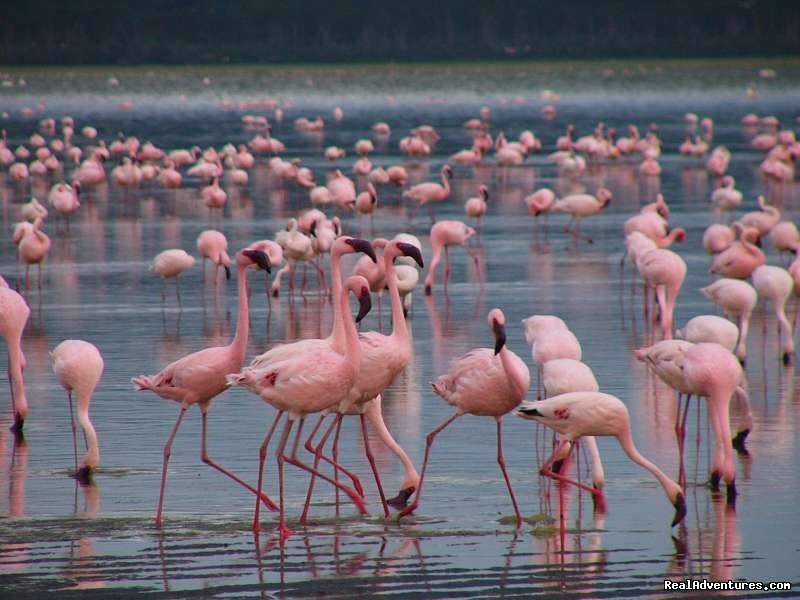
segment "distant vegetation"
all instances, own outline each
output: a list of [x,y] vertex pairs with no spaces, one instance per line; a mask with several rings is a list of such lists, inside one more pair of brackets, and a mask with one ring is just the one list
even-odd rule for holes
[[635,2],[630,0],[494,1],[460,0],[417,1],[253,0],[133,0],[128,2],[87,0],[19,0],[8,3],[0,19],[0,65],[55,64],[152,64],[263,63],[407,60],[461,60],[509,58],[678,57],[800,54],[800,0],[716,0]]

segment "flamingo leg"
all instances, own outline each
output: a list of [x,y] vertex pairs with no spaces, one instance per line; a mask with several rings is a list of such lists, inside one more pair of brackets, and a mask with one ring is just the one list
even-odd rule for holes
[[301,461],[296,455],[297,446],[296,444],[291,456],[282,456],[286,462],[328,482],[335,487],[348,495],[348,496],[355,505],[361,514],[367,514],[367,510],[360,495],[353,489],[335,481],[330,477],[320,472],[314,468]]
[[502,446],[502,417],[496,419],[497,427],[497,461],[503,474],[512,502],[514,508],[516,519],[516,524],[517,528],[520,528],[522,524],[522,518],[513,491],[509,477],[506,470],[506,466]]
[[359,415],[360,419],[366,457],[371,467],[376,483],[378,489],[379,495],[384,511],[384,515],[387,519],[391,514],[390,513],[382,486],[380,476],[376,466],[375,460],[370,447],[366,424],[365,415],[362,413]]
[[[293,421],[287,418],[276,452],[279,481],[279,500],[280,506],[279,529],[279,534],[281,545],[286,538],[292,535],[292,531],[286,527],[285,520],[284,483],[283,463],[285,459],[285,449],[289,435],[293,426]],[[257,521],[254,521],[254,529],[256,529]],[[261,479],[263,471],[259,474]],[[257,499],[257,507],[259,503]]]
[[[278,423],[283,415],[283,411],[278,411],[259,449],[259,464],[258,483],[256,489],[260,493],[262,489],[264,464],[266,459],[267,448]],[[260,497],[256,496],[254,518],[252,527],[254,532],[260,531]],[[283,488],[281,484],[281,494],[279,507],[282,516],[283,514]],[[279,472],[282,474],[282,464],[280,460],[280,455],[278,455]],[[287,436],[289,432],[285,432]]]
[[[568,440],[564,440],[551,457],[540,470],[540,474],[565,483],[571,484],[590,493],[594,496],[602,495],[602,491],[598,489],[568,478],[552,470],[553,463],[562,463],[570,456],[574,445]],[[566,456],[560,459],[556,460],[556,458],[561,452],[563,448],[567,443],[569,446]]]
[[[304,447],[315,456],[314,461],[313,468],[318,469],[322,453],[322,449],[328,438],[336,421],[329,426],[316,448],[312,446],[311,442],[327,415],[322,413],[317,423],[306,441]],[[305,503],[300,519],[301,525],[306,523],[311,500],[313,493],[316,478],[313,474],[310,480]]]
[[267,508],[272,511],[277,511],[279,508],[267,495],[262,492],[257,491],[254,487],[244,481],[234,473],[226,469],[212,460],[207,451],[207,411],[201,411],[202,421],[201,450],[201,460],[206,464],[227,476],[251,492],[258,495]]
[[70,389],[68,392],[69,407],[71,424],[72,437],[73,439],[74,461],[75,470],[76,474],[78,470],[77,449],[76,426],[73,411],[72,394]]
[[448,426],[462,414],[457,412],[442,423],[439,427],[433,430],[426,438],[426,448],[419,483],[413,502],[398,513],[398,520],[414,511],[418,506],[420,498],[431,447],[437,435]]
[[171,454],[171,449],[173,442],[186,411],[187,407],[181,404],[181,409],[174,426],[166,443],[163,450],[163,459],[159,499],[155,524],[157,528],[161,528],[163,523],[162,515],[168,462]]

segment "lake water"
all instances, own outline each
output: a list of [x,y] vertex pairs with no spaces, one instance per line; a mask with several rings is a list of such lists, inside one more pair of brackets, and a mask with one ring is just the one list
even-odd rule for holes
[[[176,404],[131,389],[131,376],[156,372],[176,358],[204,347],[228,343],[236,326],[236,288],[233,280],[215,290],[196,267],[182,276],[182,311],[170,294],[162,307],[160,279],[147,269],[153,255],[176,246],[196,254],[195,240],[210,220],[199,199],[200,181],[188,177],[177,192],[151,184],[124,190],[113,183],[86,190],[68,233],[54,216],[44,225],[53,240],[40,293],[34,286],[27,295],[32,311],[23,341],[30,412],[23,444],[13,444],[5,391],[0,443],[0,597],[29,598],[70,590],[76,596],[214,597],[391,596],[403,598],[524,597],[559,594],[571,597],[666,596],[663,579],[702,578],[792,582],[800,590],[800,519],[797,512],[800,409],[794,367],[781,366],[772,314],[759,307],[748,339],[747,376],[755,420],[747,457],[737,457],[738,499],[734,510],[702,484],[708,474],[710,434],[703,407],[696,446],[697,421],[692,407],[686,455],[688,518],[671,531],[671,509],[655,479],[627,459],[614,439],[599,439],[606,471],[607,514],[594,516],[589,495],[550,484],[536,474],[543,457],[533,424],[510,416],[504,420],[505,459],[524,515],[536,517],[515,534],[510,501],[496,462],[493,419],[466,416],[437,438],[420,507],[412,519],[383,521],[355,419],[345,419],[340,460],[362,476],[371,516],[361,518],[345,500],[337,513],[332,487],[319,484],[308,527],[297,525],[308,477],[290,468],[287,473],[287,512],[295,532],[283,548],[275,544],[272,516],[262,514],[264,529],[257,539],[251,532],[253,497],[200,462],[200,411],[190,410],[172,449],[163,530],[154,527],[163,445],[178,413]],[[491,191],[490,209],[472,246],[479,268],[459,249],[450,252],[454,267],[446,294],[439,284],[430,298],[417,289],[410,318],[414,341],[414,360],[384,395],[384,419],[418,466],[428,433],[452,412],[428,385],[453,359],[472,348],[494,344],[485,317],[494,305],[506,311],[509,347],[532,364],[519,321],[533,313],[559,314],[575,332],[603,390],[621,397],[630,409],[634,438],[641,450],[675,478],[679,467],[674,433],[675,397],[632,356],[654,336],[619,269],[623,221],[661,191],[671,206],[670,225],[685,227],[689,238],[677,249],[690,267],[676,310],[676,324],[717,309],[697,291],[711,280],[700,236],[712,219],[708,203],[713,184],[701,161],[678,155],[687,110],[715,119],[715,140],[733,151],[730,169],[746,199],[739,211],[754,210],[757,194],[766,193],[788,218],[797,218],[800,186],[769,184],[757,172],[762,155],[750,149],[740,118],[747,112],[776,115],[789,128],[796,128],[800,107],[800,61],[695,62],[248,68],[19,70],[2,74],[13,86],[0,87],[0,107],[12,149],[26,140],[42,117],[72,115],[77,129],[91,123],[109,141],[120,131],[165,148],[246,143],[255,134],[241,126],[243,113],[272,115],[272,111],[238,107],[240,103],[274,97],[284,105],[284,121],[272,133],[324,181],[323,147],[339,144],[349,152],[337,165],[350,172],[354,143],[379,119],[392,125],[392,137],[371,156],[374,165],[406,163],[396,144],[415,124],[432,123],[442,136],[432,156],[409,168],[413,181],[434,180],[448,155],[471,144],[461,125],[484,105],[492,106],[491,129],[513,138],[531,128],[545,145],[519,168],[455,167],[452,198],[435,209],[437,219],[464,218],[463,203],[484,182]],[[577,243],[562,231],[567,218],[555,214],[535,227],[522,199],[535,188],[574,189],[546,158],[568,122],[583,136],[600,121],[616,127],[658,125],[663,144],[660,178],[640,178],[635,160],[593,165],[577,184],[591,191],[602,183],[615,194],[607,210],[582,225],[595,244]],[[101,465],[93,486],[81,487],[70,476],[72,448],[66,395],[52,374],[48,352],[66,337],[90,340],[102,350],[106,368],[90,409],[100,439]],[[310,206],[306,190],[271,177],[261,157],[244,189],[230,189],[224,219],[216,223],[236,250],[253,240],[271,236],[301,209]],[[214,401],[209,419],[211,456],[255,483],[259,444],[275,411],[243,389],[229,389]],[[331,319],[330,303],[314,291],[265,301],[262,279],[252,276],[250,357],[281,341],[327,335]],[[17,185],[1,173],[0,273],[11,281],[18,275],[9,230],[32,193],[43,201],[51,181]],[[428,213],[412,213],[395,187],[382,187],[374,223],[374,235],[417,234],[430,260]],[[388,493],[394,494],[403,474],[397,461],[373,438],[372,444]],[[328,122],[322,135],[296,133],[292,119],[319,115]],[[555,120],[540,116],[544,88],[562,94]],[[568,529],[563,550],[554,520],[563,500]],[[347,216],[346,232],[368,236],[368,222]],[[265,479],[266,492],[277,497],[276,468],[270,458]],[[377,307],[362,324],[363,331],[379,327]],[[20,110],[42,102],[43,112],[24,119]],[[329,116],[337,104],[345,111],[341,124]],[[758,77],[760,68],[774,68],[776,78]],[[784,264],[769,246],[768,263]],[[747,85],[757,86],[758,98],[745,95]]]

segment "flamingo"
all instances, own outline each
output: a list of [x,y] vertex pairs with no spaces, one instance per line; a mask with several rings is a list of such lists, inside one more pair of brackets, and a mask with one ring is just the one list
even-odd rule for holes
[[172,445],[183,418],[188,408],[195,404],[199,406],[202,418],[201,457],[204,462],[232,479],[255,494],[271,508],[276,508],[269,498],[211,459],[207,451],[207,416],[212,399],[227,388],[226,375],[240,370],[244,360],[249,332],[249,308],[246,277],[246,268],[253,264],[269,272],[270,264],[266,254],[258,250],[244,249],[236,255],[238,278],[238,316],[235,336],[229,345],[207,348],[183,357],[167,366],[156,375],[135,377],[131,380],[136,390],[150,390],[165,399],[180,402],[180,412],[164,447],[160,492],[155,526],[161,528],[167,469]]
[[[436,269],[441,259],[442,250],[444,250],[446,263],[444,281],[446,287],[450,271],[450,267],[448,247],[452,245],[460,245],[466,248],[467,241],[476,234],[476,230],[460,221],[452,220],[446,220],[434,224],[431,229],[430,239],[433,250],[433,257],[425,281],[425,295],[431,295]],[[477,268],[478,259],[473,256]]]
[[176,293],[179,304],[181,304],[179,275],[195,265],[196,259],[181,249],[171,249],[160,252],[154,259],[149,269],[162,276],[164,283],[162,287],[162,304],[165,300],[166,280],[174,277],[176,282]]
[[724,277],[744,279],[751,275],[754,270],[765,263],[765,254],[753,242],[750,238],[755,234],[754,230],[745,227],[740,223],[734,223],[733,227],[737,235],[738,239],[722,252],[714,257],[710,268],[710,272]]
[[768,265],[761,265],[752,272],[753,285],[762,299],[769,300],[772,304],[778,323],[783,352],[782,356],[783,364],[787,365],[791,363],[794,351],[794,347],[792,325],[785,314],[785,306],[787,301],[794,289],[794,281],[791,274],[787,270],[780,267]]
[[20,213],[22,218],[29,221],[33,221],[38,217],[42,217],[44,220],[48,215],[48,211],[37,199],[32,197],[29,203],[22,204]]
[[718,254],[729,248],[734,241],[736,236],[736,231],[731,227],[723,224],[715,223],[708,226],[704,232],[702,242],[704,248],[710,254]]
[[683,328],[675,330],[675,337],[694,343],[717,343],[734,353],[739,339],[739,328],[729,320],[715,315],[698,315],[689,320]]
[[433,391],[455,408],[455,413],[429,434],[426,439],[426,447],[419,484],[413,502],[400,512],[398,518],[408,515],[418,508],[431,447],[436,436],[456,419],[465,414],[494,417],[496,424],[497,448],[497,461],[505,480],[515,512],[517,529],[522,525],[522,519],[505,466],[502,444],[502,417],[520,404],[528,390],[530,382],[529,370],[524,361],[506,346],[505,317],[500,308],[493,308],[488,314],[488,322],[495,338],[494,348],[476,348],[456,360],[446,374],[439,377],[432,383]]
[[[276,453],[278,468],[280,503],[279,535],[282,542],[293,533],[285,525],[285,512],[283,466],[286,462],[321,478],[347,494],[362,514],[367,514],[360,492],[339,483],[299,460],[296,453],[306,416],[333,407],[345,398],[357,375],[361,351],[348,299],[351,292],[359,298],[360,308],[356,321],[360,321],[371,307],[368,284],[362,276],[354,275],[346,280],[338,298],[339,308],[337,315],[342,322],[341,328],[335,320],[328,344],[287,345],[290,349],[274,360],[262,362],[258,368],[248,367],[239,373],[228,375],[228,385],[240,385],[257,394],[278,411],[259,450],[259,469],[257,489],[262,490],[264,466],[268,444],[281,418],[288,412]],[[291,455],[285,455],[288,439],[296,419],[299,423]],[[253,531],[260,531],[260,504],[257,500],[253,522]]]
[[[554,201],[550,207],[550,211],[566,213],[570,215],[570,220],[564,231],[570,233],[577,238],[581,238],[580,229],[580,219],[597,214],[610,202],[612,195],[610,191],[605,188],[599,188],[594,196],[589,194],[571,194]],[[585,238],[591,243],[591,238]],[[571,228],[575,222],[575,229]]]
[[637,268],[646,284],[655,289],[658,302],[663,338],[668,339],[672,337],[672,326],[674,309],[680,289],[685,278],[687,269],[685,261],[677,254],[667,249],[656,248],[637,258]]
[[21,236],[17,241],[19,257],[25,265],[25,284],[26,290],[29,286],[29,270],[31,264],[38,264],[38,287],[41,288],[42,282],[42,264],[48,254],[51,244],[49,236],[42,231],[43,218],[38,216],[31,227],[21,230]]
[[218,281],[217,273],[218,274],[219,267],[224,267],[226,278],[230,280],[230,258],[227,253],[228,243],[226,238],[223,233],[215,230],[205,230],[198,235],[197,242],[197,248],[203,260],[203,274],[205,277],[205,262],[208,258],[215,266],[214,284],[217,285]]
[[476,219],[479,227],[481,218],[485,215],[487,208],[487,201],[489,197],[488,189],[486,185],[480,185],[478,192],[479,196],[469,198],[465,203],[464,208],[467,216]]
[[767,205],[764,196],[759,196],[758,199],[759,210],[746,213],[737,222],[747,228],[753,228],[759,233],[754,241],[757,242],[765,235],[779,222],[781,217],[779,209],[774,206]]
[[737,279],[727,278],[720,278],[708,286],[700,289],[702,294],[721,307],[726,315],[737,319],[739,334],[738,341],[735,352],[740,361],[744,363],[746,356],[746,342],[751,314],[757,303],[758,297],[757,291],[748,282]]
[[356,194],[355,185],[353,181],[343,174],[340,170],[336,170],[333,176],[327,184],[332,202],[343,209],[352,209],[356,201]]
[[211,210],[216,209],[223,209],[227,199],[227,193],[219,186],[219,177],[215,176],[210,184],[201,190],[201,198],[205,206]]
[[25,368],[26,362],[21,343],[22,334],[30,314],[30,309],[22,296],[17,292],[6,286],[0,286],[0,333],[5,339],[8,351],[8,376],[11,395],[11,405],[13,416],[12,430],[20,434],[28,412],[28,406],[26,398],[24,377],[23,373]]
[[[686,515],[686,505],[683,489],[665,474],[653,463],[639,453],[632,438],[629,413],[624,403],[618,398],[609,394],[598,392],[570,392],[539,401],[527,401],[521,404],[515,414],[520,417],[537,421],[553,429],[565,437],[564,445],[568,446],[567,455],[571,452],[574,442],[584,436],[614,436],[630,459],[651,472],[661,485],[675,511],[671,526],[679,524]],[[545,463],[540,471],[550,471],[551,464]]]
[[419,205],[423,205],[427,203],[444,201],[449,197],[451,189],[449,181],[453,176],[452,168],[445,163],[440,172],[442,184],[430,182],[421,183],[411,187],[403,193],[403,197],[417,201]]
[[[361,347],[361,361],[355,381],[350,389],[346,403],[340,405],[335,423],[337,430],[337,444],[340,424],[344,414],[356,414],[360,416],[364,445],[377,485],[385,516],[390,516],[388,505],[401,509],[418,485],[419,477],[407,455],[389,434],[379,411],[368,412],[368,406],[376,402],[380,404],[381,394],[405,368],[411,359],[412,350],[410,336],[403,312],[394,265],[394,259],[403,256],[411,257],[422,269],[424,261],[417,246],[395,240],[386,243],[383,255],[385,285],[388,286],[392,309],[392,334],[384,335],[377,332],[368,332],[358,336]],[[380,420],[375,427],[388,442],[387,446],[394,451],[404,466],[406,473],[398,496],[386,501],[378,472],[373,459],[366,433],[365,416]],[[322,418],[306,443],[306,448],[318,455],[314,462],[316,470],[322,448],[322,443],[313,449],[310,442],[314,434],[321,424]],[[313,487],[313,476],[301,521],[305,521]]]
[[80,206],[79,196],[80,194],[80,182],[76,180],[71,185],[64,183],[60,183],[53,185],[48,194],[48,203],[58,212],[65,215],[67,223],[67,230],[69,227],[69,215],[77,211]]
[[[98,348],[89,342],[71,339],[62,341],[51,353],[52,367],[57,378],[68,394],[73,442],[75,469],[74,476],[83,483],[90,483],[92,475],[99,465],[99,451],[97,434],[89,416],[89,406],[92,395],[102,375],[104,363]],[[73,415],[72,396],[73,391],[78,397],[78,419],[84,432],[87,445],[87,451],[79,466],[77,458],[76,428]]]
[[581,345],[577,338],[569,329],[564,321],[558,317],[550,315],[532,315],[522,321],[525,338],[531,348],[532,359],[537,366],[537,398],[541,398],[539,391],[544,381],[543,366],[551,361],[562,358],[580,361],[582,354]]

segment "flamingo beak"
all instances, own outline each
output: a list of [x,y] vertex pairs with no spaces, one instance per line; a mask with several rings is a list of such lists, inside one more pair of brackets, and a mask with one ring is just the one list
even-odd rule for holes
[[260,268],[270,273],[271,269],[269,258],[263,251],[257,250],[252,250],[248,249],[241,252],[256,264]]
[[683,494],[679,493],[673,505],[676,510],[675,515],[671,524],[671,527],[673,527],[680,523],[685,517],[687,512],[686,503]]
[[361,252],[365,254],[371,258],[375,264],[377,262],[377,258],[373,248],[369,241],[357,238],[352,238],[347,241],[354,249],[357,252]]
[[387,500],[387,505],[399,510],[406,507],[409,499],[414,493],[416,488],[412,486],[412,487],[401,489],[396,497]]
[[226,279],[226,280],[230,280],[231,276],[231,274],[230,267],[227,265],[223,265],[225,271]]
[[361,293],[358,297],[360,307],[359,312],[355,320],[356,323],[358,323],[368,314],[371,309],[372,305],[371,300],[371,296],[367,287],[362,287]]
[[406,256],[413,258],[420,268],[424,268],[423,258],[419,249],[412,244],[401,242],[398,243],[398,247],[403,253]]
[[494,351],[495,355],[499,354],[506,342],[506,335],[504,325],[494,320],[493,325],[493,329],[495,336],[496,341]]

